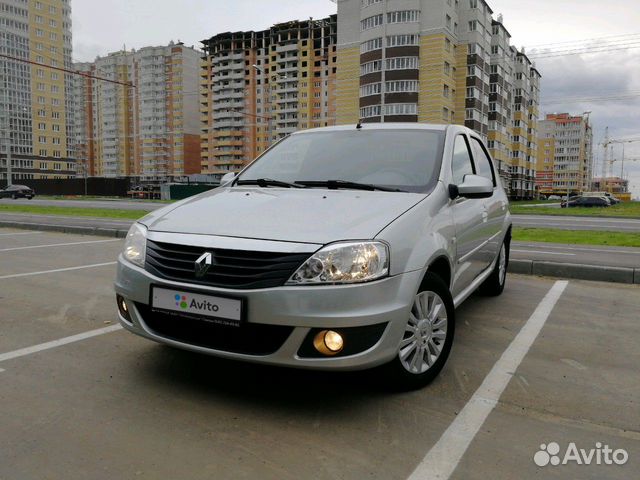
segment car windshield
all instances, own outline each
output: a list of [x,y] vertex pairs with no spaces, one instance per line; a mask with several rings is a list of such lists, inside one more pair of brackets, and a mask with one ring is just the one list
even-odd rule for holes
[[[241,174],[239,180],[243,182],[264,179],[293,183],[339,181],[373,185],[389,189],[425,193],[431,191],[437,181],[440,169],[445,131],[421,129],[358,130],[354,129],[302,133],[290,136],[268,151]],[[330,183],[330,188],[351,188],[347,183]],[[324,186],[318,184],[310,186]]]

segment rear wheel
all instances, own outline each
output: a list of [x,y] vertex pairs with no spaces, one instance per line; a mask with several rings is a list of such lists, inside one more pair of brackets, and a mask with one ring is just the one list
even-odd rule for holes
[[506,276],[509,258],[509,244],[508,239],[506,239],[500,249],[497,261],[493,271],[480,287],[480,293],[487,296],[498,296],[503,292],[506,281]]
[[446,362],[450,352],[453,340],[455,328],[455,313],[452,298],[448,288],[442,280],[435,274],[428,272],[425,277],[419,291],[414,298],[413,304],[398,348],[397,357],[384,367],[392,386],[402,390],[408,390],[420,388],[431,382],[439,373]]

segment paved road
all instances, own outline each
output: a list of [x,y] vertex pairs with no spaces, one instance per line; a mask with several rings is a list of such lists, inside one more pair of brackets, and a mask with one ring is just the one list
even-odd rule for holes
[[626,232],[640,232],[640,219],[610,218],[573,216],[533,215],[525,215],[517,214],[513,216],[514,225],[524,227],[549,228],[572,230],[596,230]]
[[571,263],[587,265],[596,265],[620,267],[640,268],[640,248],[614,247],[579,245],[571,245],[552,243],[520,242],[513,242],[511,250],[511,258],[524,260],[547,261],[561,263]]
[[[640,268],[640,249],[619,247],[594,247],[582,245],[571,245],[547,243],[525,242],[515,242],[512,249],[513,258],[520,259],[550,261],[566,263],[576,263],[590,265],[601,265]],[[83,217],[71,217],[51,215],[13,214],[0,213],[0,226],[5,222],[21,222],[33,224],[41,224],[63,226],[101,228],[126,231],[134,221],[130,220],[123,220]]]
[[31,200],[25,199],[16,199],[16,200],[5,198],[0,199],[0,205],[31,205],[46,206],[69,207],[85,208],[110,209],[139,210],[144,210],[151,211],[167,205],[163,203],[131,200],[67,200],[45,199],[36,198]]
[[[341,374],[304,371],[237,363],[164,347],[116,328],[112,262],[122,246],[120,239],[95,244],[96,237],[0,229],[0,276],[12,276],[2,281],[0,352],[0,479],[128,479],[183,478],[193,480],[252,478],[280,480],[284,479],[405,480],[424,461],[414,478],[435,478],[434,470],[451,467],[450,480],[565,478],[628,480],[640,469],[637,363],[640,334],[640,287],[571,280],[553,305],[547,298],[558,283],[550,279],[510,275],[503,295],[495,298],[472,296],[457,310],[456,338],[450,359],[438,379],[423,390],[397,394],[383,389],[381,376],[358,372]],[[629,453],[626,465],[565,465],[537,467],[532,459],[542,443],[558,442],[564,454],[570,442],[587,452],[598,443]]]
[[[518,214],[513,216],[514,225],[525,227],[550,228],[581,230],[596,230],[630,232],[640,232],[640,219],[609,218],[570,216],[535,215],[526,215]],[[57,206],[91,208],[104,208],[151,211],[165,206],[166,204],[131,200],[64,200],[42,199],[37,198],[30,201],[25,199],[12,200],[8,199],[0,199],[0,205],[4,204],[13,205],[19,204],[49,206]]]
[[3,222],[21,222],[29,224],[38,224],[64,226],[78,226],[96,228],[128,229],[134,220],[121,220],[105,218],[83,217],[75,217],[55,215],[16,214],[0,212],[0,227]]

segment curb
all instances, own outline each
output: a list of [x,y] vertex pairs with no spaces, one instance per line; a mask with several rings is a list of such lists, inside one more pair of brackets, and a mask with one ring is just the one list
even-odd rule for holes
[[[509,273],[542,276],[568,278],[584,280],[631,284],[640,284],[640,268],[602,266],[517,259],[510,259],[508,269]],[[8,221],[0,221],[1,227],[88,235],[122,238],[126,237],[128,229],[116,229],[81,226],[74,226]]]
[[25,222],[5,221],[0,220],[0,227],[23,229],[42,231],[66,233],[121,238],[126,237],[128,230],[107,228],[80,226],[75,226],[48,224],[42,224]]
[[640,284],[640,268],[620,267],[577,264],[514,259],[510,259],[508,269],[509,273],[554,277],[568,278],[593,281],[598,281],[631,284]]

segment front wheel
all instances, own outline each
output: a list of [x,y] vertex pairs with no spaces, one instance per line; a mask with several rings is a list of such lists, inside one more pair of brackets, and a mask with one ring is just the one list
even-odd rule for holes
[[452,298],[448,288],[438,275],[428,272],[425,276],[419,291],[415,296],[398,350],[397,355],[392,361],[383,367],[392,386],[402,390],[410,390],[420,388],[428,384],[439,374],[447,360],[452,346],[455,328],[455,312]]

